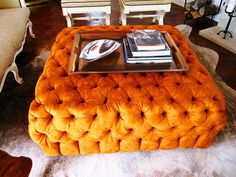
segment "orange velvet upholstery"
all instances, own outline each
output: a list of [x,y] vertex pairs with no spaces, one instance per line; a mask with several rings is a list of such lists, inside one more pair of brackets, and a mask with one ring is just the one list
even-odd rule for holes
[[[95,27],[88,26],[82,27],[65,28],[57,35],[56,40],[52,47],[50,56],[47,60],[42,73],[37,83],[35,93],[35,98],[32,102],[29,111],[29,133],[34,142],[38,144],[47,155],[72,155],[94,153],[108,153],[120,151],[126,151],[124,152],[142,150],[146,151],[158,149],[189,148],[193,147],[198,148],[207,148],[212,142],[217,133],[225,126],[226,122],[225,102],[223,97],[206,68],[201,65],[198,58],[185,39],[177,29],[171,26],[105,26]],[[155,29],[168,31],[171,35],[189,64],[190,70],[186,72],[109,74],[68,75],[67,69],[73,41],[75,33],[81,31],[125,31],[130,32],[133,28],[140,29]]]

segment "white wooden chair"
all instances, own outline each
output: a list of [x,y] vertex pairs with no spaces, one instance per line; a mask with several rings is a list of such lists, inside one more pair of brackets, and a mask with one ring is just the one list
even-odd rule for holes
[[[153,18],[153,22],[154,24],[157,20],[160,25],[163,25],[163,21],[165,13],[170,11],[171,5],[171,0],[119,0],[120,6],[120,13],[121,11],[120,19],[120,23],[121,21],[122,25],[126,25],[127,21],[127,18],[141,18],[139,19],[148,18]],[[135,15],[129,14],[133,12],[157,12],[154,14],[141,14]]]
[[[67,26],[70,27],[74,25],[74,20],[87,20],[89,21],[95,19],[105,19],[106,21],[106,25],[110,25],[111,4],[111,1],[109,0],[61,0],[61,4],[63,15],[64,16],[65,16],[67,22]],[[97,12],[103,13],[106,15],[102,16],[93,16],[77,17],[73,17],[73,15],[76,15],[90,13],[94,13]]]

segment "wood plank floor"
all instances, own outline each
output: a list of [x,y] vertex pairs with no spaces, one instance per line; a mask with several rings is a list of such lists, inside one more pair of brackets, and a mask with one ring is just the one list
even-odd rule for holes
[[[42,49],[50,50],[55,38],[57,33],[63,28],[66,27],[66,21],[62,14],[60,5],[59,0],[51,0],[49,3],[38,6],[30,7],[31,14],[30,18],[33,23],[33,30],[36,35],[36,39],[32,39],[28,36],[23,52],[19,56],[17,60],[18,65],[22,66],[28,63],[32,59],[39,54]],[[220,56],[219,63],[217,67],[217,72],[230,87],[236,89],[236,55],[231,52],[204,38],[198,35],[199,30],[213,25],[214,24],[204,20],[199,25],[191,23],[193,30],[190,37],[191,41],[199,45],[210,48],[218,52],[219,56]],[[164,24],[173,25],[184,24],[184,9],[178,5],[172,4],[171,8],[171,12],[166,14],[164,21]],[[112,6],[111,25],[119,25],[119,13],[120,13],[118,0],[112,0]],[[127,24],[134,24],[151,25],[152,23],[151,19],[140,20],[138,19],[129,19]],[[77,22],[76,25],[82,26],[83,25],[100,25],[104,24],[104,20],[94,20],[90,22],[84,21]]]

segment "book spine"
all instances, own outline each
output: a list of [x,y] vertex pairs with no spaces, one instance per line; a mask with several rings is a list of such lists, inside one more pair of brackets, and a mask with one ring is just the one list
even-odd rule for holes
[[126,63],[128,63],[132,64],[130,63],[135,64],[142,64],[146,63],[147,65],[149,63],[162,64],[172,63],[172,60],[157,60],[159,61],[155,60],[141,60],[139,61],[135,60],[137,61],[131,60],[126,60]]
[[123,41],[124,55],[125,62],[127,63],[128,57],[126,46],[126,42],[124,37]]

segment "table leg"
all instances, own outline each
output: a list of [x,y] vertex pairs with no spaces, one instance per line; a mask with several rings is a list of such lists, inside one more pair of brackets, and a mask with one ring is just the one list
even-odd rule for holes
[[158,23],[159,25],[163,25],[164,23],[164,21],[165,11],[160,10],[162,11],[157,11],[157,13],[158,15],[156,19],[158,20]]
[[122,14],[121,17],[121,19],[122,25],[126,25],[127,23],[127,15],[126,14]]
[[72,27],[74,24],[73,20],[70,14],[68,14],[65,16],[67,23],[67,27]]

